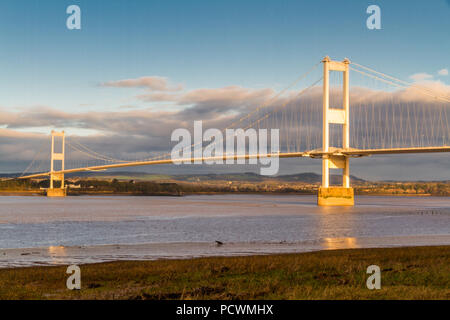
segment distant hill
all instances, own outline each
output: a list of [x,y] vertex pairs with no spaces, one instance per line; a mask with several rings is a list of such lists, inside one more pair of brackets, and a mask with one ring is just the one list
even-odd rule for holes
[[21,175],[20,173],[0,173],[0,178],[12,178],[17,177]]
[[[276,178],[282,181],[293,182],[316,183],[323,181],[322,180],[322,176],[314,173],[298,173],[300,174],[283,175]],[[330,175],[330,182],[333,184],[339,184],[342,180],[342,176],[338,175]],[[364,180],[359,178],[352,175],[351,174],[350,179],[352,183],[362,183],[367,182]]]
[[[121,180],[137,180],[148,181],[167,180],[188,181],[186,182],[223,180],[232,181],[245,181],[254,182],[273,181],[296,182],[308,183],[312,184],[321,182],[321,175],[310,172],[276,176],[263,176],[252,172],[242,173],[205,174],[197,174],[175,175],[147,173],[148,172],[122,171],[116,171],[108,172],[81,172],[66,175],[66,178],[73,178],[77,177],[82,178],[116,179]],[[432,181],[413,181],[386,180],[378,182],[392,183],[399,182],[431,182],[450,183],[450,180]],[[330,175],[330,184],[340,184],[342,180],[341,175]],[[369,181],[351,175],[351,183],[363,183]],[[10,178],[19,176],[21,174],[15,173],[0,174],[0,178]]]
[[[245,173],[203,174],[172,175],[156,174],[152,174],[144,172],[120,171],[115,172],[82,172],[71,174],[67,174],[65,178],[72,178],[76,177],[83,178],[117,179],[122,180],[144,180],[148,181],[163,180],[173,180],[190,182],[203,181],[216,181],[218,180],[250,182],[276,181],[309,183],[312,184],[321,182],[321,175],[312,172],[275,176],[265,176],[250,172]],[[331,175],[330,178],[332,184],[337,184],[341,181],[342,177],[338,175]],[[351,183],[361,183],[366,181],[364,180],[351,175]],[[18,174],[0,174],[0,177],[14,177]]]
[[[264,176],[253,173],[234,173],[232,174],[216,174],[194,175],[176,175],[172,176],[172,179],[183,181],[203,181],[212,180],[245,181],[255,182],[270,181],[299,182],[306,183],[321,183],[321,175],[314,173],[301,173],[288,175],[272,176]],[[331,175],[331,183],[336,184],[342,181],[342,177],[337,175]],[[351,181],[354,183],[360,183],[365,182],[365,180],[352,176],[351,177]]]

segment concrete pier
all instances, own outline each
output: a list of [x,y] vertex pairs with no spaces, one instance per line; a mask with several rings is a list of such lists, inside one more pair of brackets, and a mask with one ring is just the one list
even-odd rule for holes
[[65,188],[48,188],[46,192],[48,198],[49,197],[65,197],[67,193]]
[[336,187],[327,187],[329,188],[320,187],[318,193],[318,200],[317,202],[319,206],[354,206],[354,188]]

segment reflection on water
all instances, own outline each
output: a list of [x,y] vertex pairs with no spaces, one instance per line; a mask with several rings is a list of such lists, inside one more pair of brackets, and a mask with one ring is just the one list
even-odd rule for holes
[[65,261],[65,258],[67,254],[64,246],[49,246],[48,249],[48,255],[51,257],[53,265],[54,264],[59,264],[60,262]]
[[359,248],[358,242],[356,238],[352,237],[347,237],[345,238],[325,238],[324,241],[324,249],[330,250],[337,249],[344,249]]
[[65,247],[63,246],[49,246],[48,249],[48,251],[50,255],[58,257],[59,256],[64,256],[66,255],[65,251]]
[[323,241],[326,249],[333,249],[356,248],[356,238],[350,236],[355,228],[358,228],[356,219],[351,216],[353,208],[349,207],[321,207],[322,211],[316,215],[317,221],[317,227],[316,234],[323,234],[329,236],[324,236]]

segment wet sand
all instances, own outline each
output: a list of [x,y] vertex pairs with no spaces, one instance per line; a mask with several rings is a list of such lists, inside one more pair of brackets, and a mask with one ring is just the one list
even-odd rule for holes
[[201,257],[240,256],[262,255],[288,253],[296,253],[327,250],[362,248],[371,248],[417,246],[429,246],[450,245],[450,235],[439,235],[435,236],[413,236],[370,238],[329,238],[316,241],[312,240],[293,243],[284,242],[229,243],[220,244],[214,243],[164,243],[120,245],[74,246],[54,246],[42,248],[0,249],[0,268],[43,266],[98,263],[116,261],[128,261],[133,260],[137,261],[169,259],[185,259]]

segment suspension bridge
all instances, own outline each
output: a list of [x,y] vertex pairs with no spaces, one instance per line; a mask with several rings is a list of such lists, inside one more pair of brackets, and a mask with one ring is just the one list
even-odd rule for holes
[[[47,196],[66,196],[64,174],[117,168],[169,164],[176,162],[188,163],[209,161],[214,163],[275,157],[282,158],[313,158],[322,160],[322,183],[318,193],[318,205],[354,205],[354,194],[350,184],[350,168],[349,159],[375,155],[398,154],[402,156],[408,154],[450,152],[450,96],[434,88],[405,81],[349,60],[335,61],[325,57],[291,84],[259,105],[249,107],[221,130],[240,128],[244,130],[277,128],[280,132],[280,144],[277,152],[266,152],[217,153],[206,157],[173,158],[170,152],[149,153],[149,157],[141,159],[122,159],[95,151],[96,146],[88,146],[62,132],[52,131],[51,138],[50,162],[46,153],[38,153],[19,179],[50,177],[50,186],[47,190]],[[330,186],[330,169],[342,169],[342,186]],[[50,163],[50,168],[43,170],[42,163]],[[301,82],[306,84],[300,89],[294,89]],[[40,161],[40,168],[33,167]],[[39,154],[45,158],[39,160]],[[193,143],[189,148],[196,147]]]

